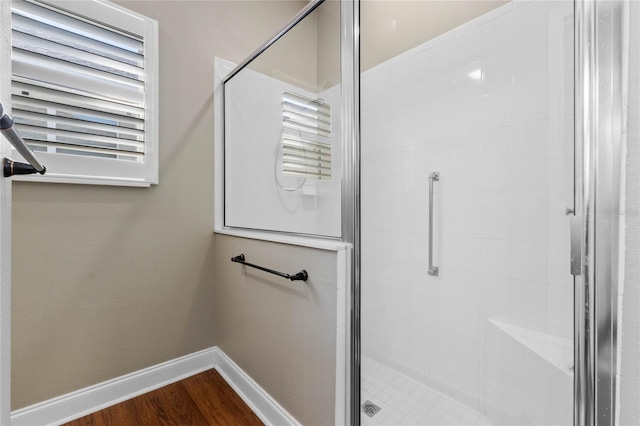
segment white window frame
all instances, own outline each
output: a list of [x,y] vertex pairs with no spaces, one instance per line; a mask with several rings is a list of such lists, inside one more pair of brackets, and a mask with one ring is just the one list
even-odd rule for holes
[[[36,156],[47,169],[46,175],[32,175],[14,176],[12,180],[45,182],[147,187],[158,183],[159,143],[159,63],[158,22],[152,19],[105,0],[88,0],[71,2],[63,0],[36,0],[40,3],[97,21],[127,32],[142,36],[144,40],[145,74],[145,161],[141,163],[79,156],[37,152]],[[0,37],[11,37],[11,26],[4,26],[0,31]],[[0,85],[11,85],[11,75],[2,75],[0,79]],[[10,9],[11,1],[0,1],[0,7]],[[13,149],[12,158],[21,162],[22,157]],[[10,105],[5,105],[5,109],[9,109]]]

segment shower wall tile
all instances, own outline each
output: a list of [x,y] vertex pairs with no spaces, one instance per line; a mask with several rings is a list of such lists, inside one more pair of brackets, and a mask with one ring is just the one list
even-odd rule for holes
[[572,191],[567,182],[562,182],[562,180],[567,180],[572,172],[571,162],[571,158],[554,158],[548,160],[548,179],[553,180],[560,183],[557,185],[549,188],[549,199],[552,201],[572,201],[570,196]]
[[512,201],[510,190],[510,183],[512,179],[512,174],[513,170],[509,164],[498,165],[480,168],[476,173],[478,174],[477,183],[477,189],[480,194],[483,202],[500,203],[506,203]]
[[[567,276],[567,271],[569,267],[568,257],[567,255],[570,251],[570,246],[568,241],[565,243],[550,243],[548,246],[548,267],[547,282],[551,285],[563,287],[573,287],[573,277],[570,275]],[[568,218],[564,218],[568,221]]]
[[510,302],[511,314],[512,322],[516,323],[537,324],[545,324],[547,312],[547,286],[543,284],[527,281],[514,279],[511,283]]
[[549,97],[549,117],[553,117],[562,116],[573,113],[574,90],[573,79],[573,71],[569,72],[566,72],[554,74],[549,77],[549,93],[554,95]]
[[513,83],[516,85],[524,84],[541,79],[547,76],[549,67],[548,62],[549,50],[547,38],[535,38],[530,42],[514,48],[513,57]]
[[463,203],[465,202],[453,203],[443,202],[442,209],[442,217],[447,218],[442,224],[441,228],[442,235],[472,238],[477,238],[480,234],[480,217],[476,215],[469,216],[468,211],[477,211],[478,207],[477,203]]
[[558,31],[549,34],[548,48],[549,48],[548,60],[549,66],[549,74],[551,75],[574,70],[574,64],[573,51],[571,47],[567,45],[574,30],[573,27],[573,20],[570,23],[563,26],[563,28]]
[[[409,302],[409,318],[410,322],[416,324],[425,326],[429,325],[429,320],[430,316],[428,307],[430,298],[426,294],[414,293]],[[422,288],[426,288],[426,286],[421,285]]]
[[549,328],[555,331],[555,334],[567,339],[572,339],[572,330],[567,329],[566,324],[573,321],[573,286],[554,286],[552,285],[547,287],[547,323]]
[[508,208],[511,213],[511,220],[508,222],[510,226],[510,237],[512,240],[536,242],[541,242],[546,243],[548,237],[547,233],[548,225],[548,206],[546,202],[539,202],[531,197],[521,197],[517,202],[509,204]]
[[513,124],[519,124],[541,120],[549,117],[549,98],[548,79],[544,78],[537,81],[520,85],[514,87],[513,96]]
[[481,265],[480,272],[489,275],[496,275],[502,277],[511,277],[511,264],[512,260],[511,255],[511,245],[509,240],[503,239],[483,239],[481,247]]
[[446,359],[450,359],[450,353],[443,357],[441,351],[445,344],[452,345],[451,334],[453,333],[454,315],[454,302],[450,301],[450,300],[430,298],[428,304],[429,315],[428,320],[428,324],[431,330],[435,333],[437,332],[446,334],[448,341],[443,342],[442,334],[435,335],[433,342],[433,350],[432,354],[437,357],[440,353],[440,358]]
[[410,348],[409,355],[409,368],[411,372],[409,376],[420,382],[425,383],[427,382],[429,375],[429,360],[428,353],[424,353],[419,351],[414,350]]
[[[225,213],[228,225],[234,225],[248,228],[269,229],[325,235],[340,235],[339,215],[334,213],[340,210],[340,192],[334,190],[341,185],[338,180],[306,182],[304,186],[320,195],[315,197],[292,191],[285,191],[273,182],[274,165],[278,163],[278,153],[277,146],[282,136],[282,115],[280,98],[283,90],[293,90],[309,96],[320,96],[333,106],[333,112],[339,117],[339,85],[319,94],[310,93],[273,78],[249,70],[241,75],[241,79],[233,83],[234,96],[229,98],[227,105],[232,114],[228,114],[225,124],[226,131],[236,143],[228,145],[224,155],[237,167],[227,168]],[[286,187],[299,185],[291,177],[279,176],[278,181]],[[336,170],[340,167],[340,150],[335,150],[332,159],[332,164]],[[339,120],[334,120],[332,130],[336,142],[339,138]],[[305,208],[294,208],[301,205]]]
[[510,209],[511,203],[505,202],[486,202],[479,205],[478,215],[480,218],[480,237],[484,239],[496,239],[505,240],[509,238],[510,234],[510,227],[504,224],[509,224],[512,218],[512,213]]
[[429,352],[429,338],[428,328],[426,325],[414,322],[414,323],[409,322],[409,346],[411,349],[421,353],[426,357]]
[[389,315],[405,321],[409,319],[409,296],[408,292],[402,291],[390,286],[384,286],[383,296],[387,302],[386,307]]
[[482,58],[488,58],[512,49],[513,33],[513,17],[511,13],[505,13],[482,24]]
[[482,165],[481,160],[482,145],[478,143],[477,136],[480,121],[479,118],[479,109],[475,115],[475,119],[471,119],[467,123],[457,127],[458,130],[461,134],[452,138],[450,149],[452,157],[455,161],[452,162],[451,170],[456,170],[471,171]]
[[470,272],[451,270],[450,273],[445,282],[446,287],[439,298],[451,300],[461,305],[465,305],[474,308],[481,306],[478,301],[481,295],[481,287],[479,284],[480,274],[475,271]]
[[454,67],[458,69],[472,63],[476,63],[482,58],[482,30],[479,22],[476,22],[476,26],[471,28],[464,28],[467,30],[458,34],[453,41],[453,51],[455,52],[454,61]]
[[479,294],[480,306],[488,318],[496,318],[503,321],[508,320],[510,303],[509,296],[511,282],[509,278],[495,275],[481,274],[479,280]]
[[573,26],[573,14],[574,2],[571,0],[558,0],[549,2],[548,7],[549,7],[548,18],[549,26],[548,30],[550,34],[552,34]]
[[481,253],[481,240],[476,238],[460,237],[450,237],[449,244],[452,249],[453,260],[451,263],[452,269],[455,269],[459,271],[477,271],[482,267],[480,255]]
[[[461,141],[475,142],[470,137],[470,133],[474,133],[481,129],[482,124],[481,113],[483,102],[481,97],[476,97],[466,100],[461,100],[457,99],[454,108],[455,113],[454,118],[455,123],[460,123],[455,129],[456,133],[465,137]],[[477,159],[477,156],[473,157],[469,155],[469,159]],[[471,145],[464,148],[473,148]]]
[[477,136],[477,141],[481,147],[481,151],[479,159],[483,166],[494,166],[510,164],[514,159],[515,154],[514,149],[513,131],[511,127],[504,127],[493,129],[480,132]]
[[452,341],[466,340],[480,344],[484,341],[484,325],[482,319],[482,313],[479,307],[475,306],[475,307],[458,303],[453,303],[453,333],[456,338]]
[[[547,161],[548,157],[549,120],[544,119],[539,121],[530,122],[514,126],[513,131],[514,136],[512,149],[513,161],[518,162],[540,162]],[[565,142],[571,139],[566,139],[558,141],[560,146]]]
[[438,76],[451,73],[454,69],[457,57],[457,53],[454,48],[455,44],[455,39],[451,36],[446,38],[439,43],[433,45],[428,51],[428,61],[431,65],[431,75]]
[[432,76],[434,73],[433,67],[431,63],[423,52],[417,52],[405,60],[403,64],[395,64],[396,69],[392,68],[389,72],[403,72],[403,83],[399,84],[395,82],[396,87],[406,88],[411,86],[418,85],[424,81],[425,76]]
[[458,368],[462,368],[475,375],[480,375],[484,367],[483,356],[484,349],[483,344],[464,339],[454,339],[453,354],[453,364]]
[[487,94],[502,91],[510,88],[513,83],[514,61],[513,51],[509,50],[505,52],[482,60],[482,94]]
[[453,369],[452,387],[455,389],[454,394],[454,398],[471,408],[475,410],[483,410],[483,404],[479,403],[478,398],[481,386],[481,377],[476,373],[470,371],[463,367]]
[[430,357],[428,367],[429,374],[427,380],[427,384],[435,388],[443,391],[443,393],[453,396],[453,389],[452,385],[453,379],[453,366],[450,362],[438,358]]
[[550,16],[549,9],[549,2],[545,1],[530,1],[530,2],[514,10],[513,13],[514,31],[513,35],[514,45],[519,46],[534,41],[538,41],[548,34],[548,28]]
[[482,95],[482,64],[480,60],[471,61],[459,67],[454,71],[455,85],[455,97],[457,102],[462,102],[470,100]]
[[[512,124],[512,110],[518,108],[518,104],[515,99],[512,109],[512,88],[508,88],[501,91],[488,94],[482,98],[482,129],[485,130],[508,126]],[[517,99],[517,101],[522,101],[521,99]]]
[[547,244],[539,242],[519,241],[511,241],[509,247],[510,256],[505,258],[510,264],[509,277],[516,279],[520,279],[537,283],[545,283],[547,276]]
[[[571,401],[566,375],[556,376],[558,369],[521,341],[528,331],[566,340],[572,338],[572,279],[568,272],[568,222],[563,210],[572,204],[573,76],[572,2],[564,0],[549,2],[515,1],[362,74],[362,316],[363,354],[427,384],[488,415],[495,424],[566,424],[567,412],[558,401]],[[434,264],[440,268],[440,277],[428,276],[428,173],[440,171],[440,180],[434,184]]]
[[448,73],[434,79],[429,90],[428,104],[425,118],[431,123],[427,134],[428,138],[438,139],[447,137],[451,135],[451,129],[455,127],[455,99],[451,94],[453,90],[455,78],[453,73]]

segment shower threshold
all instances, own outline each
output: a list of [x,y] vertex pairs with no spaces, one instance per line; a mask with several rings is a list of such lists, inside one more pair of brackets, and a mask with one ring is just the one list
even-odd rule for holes
[[381,408],[374,416],[361,415],[361,421],[362,425],[425,426],[464,426],[469,425],[488,426],[493,425],[485,415],[423,384],[366,356],[362,356],[362,380],[361,401],[370,401]]

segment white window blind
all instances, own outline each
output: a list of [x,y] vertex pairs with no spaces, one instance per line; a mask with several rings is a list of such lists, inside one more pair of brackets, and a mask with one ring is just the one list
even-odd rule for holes
[[150,184],[157,182],[157,69],[157,23],[106,2],[83,2],[81,13],[71,10],[76,2],[44,2],[28,0],[12,0],[12,111],[17,130],[26,142],[46,163],[49,175],[88,180],[110,180]]
[[331,179],[331,114],[330,105],[322,101],[310,98],[288,91],[284,91],[282,103],[283,127],[289,131],[283,133],[282,143],[283,161],[283,175],[301,176],[318,179]]
[[306,176],[321,179],[327,179],[331,178],[331,145],[324,143],[315,143],[310,141],[285,137],[283,140],[283,170],[284,174]]
[[283,96],[283,120],[284,126],[288,128],[326,137],[331,137],[330,105],[319,100],[311,99],[289,91],[284,91]]

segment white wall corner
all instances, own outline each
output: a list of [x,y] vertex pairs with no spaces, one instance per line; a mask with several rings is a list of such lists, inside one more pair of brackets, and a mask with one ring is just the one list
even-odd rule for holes
[[9,420],[4,420],[0,424],[10,424],[14,426],[41,425],[57,425],[68,422],[178,381],[210,369],[215,368],[227,382],[263,422],[267,425],[287,425],[296,426],[301,424],[292,416],[225,354],[216,346],[101,383],[12,412]]
[[266,425],[281,425],[294,426],[301,424],[276,401],[222,351],[218,348],[217,355],[216,369],[220,374],[234,390]]
[[[11,189],[11,179],[0,177],[0,424],[4,425],[9,423],[11,403],[11,289],[11,205],[12,200]],[[10,111],[11,83],[10,85],[11,67],[11,14],[9,1],[0,1],[0,101],[6,109]],[[9,157],[11,151],[9,143],[0,136],[0,160],[5,157]]]

